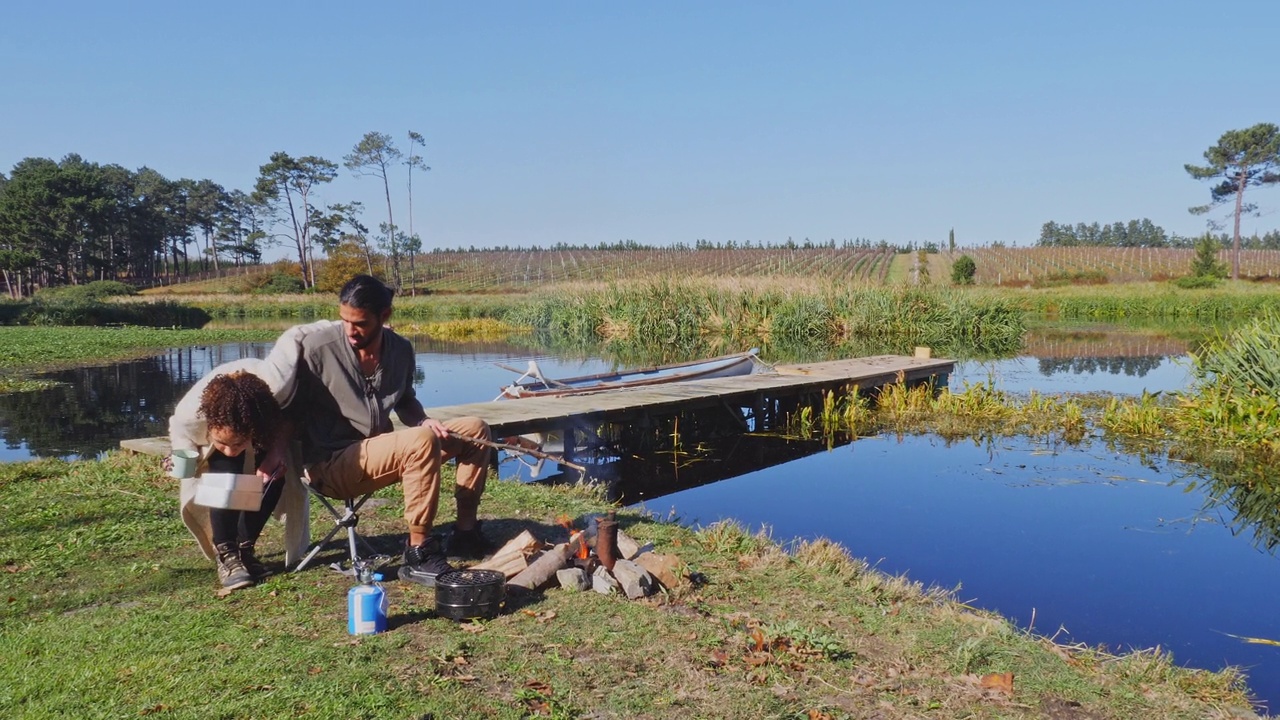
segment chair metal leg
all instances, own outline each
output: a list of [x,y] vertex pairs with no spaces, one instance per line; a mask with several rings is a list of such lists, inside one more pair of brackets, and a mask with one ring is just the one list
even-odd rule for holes
[[359,520],[358,511],[372,495],[365,495],[357,500],[351,499],[344,501],[344,506],[341,513],[326,497],[314,492],[310,494],[321,502],[333,518],[335,525],[319,542],[312,544],[304,558],[298,564],[292,572],[299,572],[309,565],[325,544],[332,540],[339,530],[346,528],[349,559],[353,567],[360,558],[358,544],[363,545],[370,555],[376,554],[368,543],[356,530]]

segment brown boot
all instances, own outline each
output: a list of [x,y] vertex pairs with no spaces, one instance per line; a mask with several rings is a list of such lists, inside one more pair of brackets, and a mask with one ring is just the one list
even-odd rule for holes
[[253,578],[241,560],[238,547],[231,543],[217,545],[217,565],[218,577],[224,590],[235,590],[250,586],[254,584]]

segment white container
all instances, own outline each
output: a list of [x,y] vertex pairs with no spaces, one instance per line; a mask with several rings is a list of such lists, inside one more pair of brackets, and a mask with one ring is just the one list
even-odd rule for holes
[[263,482],[256,474],[206,473],[198,477],[194,503],[198,505],[215,508],[248,511],[256,511],[260,509],[263,496]]

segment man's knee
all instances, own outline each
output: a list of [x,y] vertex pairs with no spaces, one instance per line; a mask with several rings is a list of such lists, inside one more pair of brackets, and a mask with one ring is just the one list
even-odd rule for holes
[[469,416],[456,419],[449,423],[451,430],[470,437],[491,440],[491,432],[488,423],[478,417]]
[[417,426],[400,431],[405,435],[405,445],[415,451],[429,453],[434,452],[438,446],[439,439],[433,430],[424,426]]

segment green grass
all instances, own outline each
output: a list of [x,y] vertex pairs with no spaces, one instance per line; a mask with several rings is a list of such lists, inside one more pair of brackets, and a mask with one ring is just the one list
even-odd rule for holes
[[1209,323],[1225,319],[1246,318],[1268,309],[1280,309],[1280,295],[1274,284],[1237,282],[1229,282],[1212,289],[1180,289],[1168,283],[1129,283],[1099,286],[1071,286],[1030,290],[994,290],[990,288],[977,288],[973,291],[982,294],[990,293],[1010,299],[1029,312],[1054,318],[1087,320],[1160,319]]
[[47,369],[52,366],[137,357],[157,349],[232,342],[273,340],[279,334],[279,330],[200,330],[133,327],[22,327],[0,327],[0,369],[31,368]]
[[[620,518],[627,533],[681,559],[699,580],[644,601],[556,590],[509,602],[507,612],[488,622],[461,624],[436,617],[430,589],[389,582],[390,630],[382,635],[353,638],[345,633],[346,578],[319,568],[274,577],[257,587],[218,599],[212,565],[201,557],[177,517],[175,483],[162,475],[156,458],[113,455],[100,462],[38,462],[0,465],[0,714],[5,718],[96,717],[232,718],[611,717],[919,718],[1047,718],[1055,707],[1075,707],[1080,717],[1226,718],[1226,709],[1244,704],[1238,675],[1179,669],[1158,652],[1116,656],[1054,645],[907,580],[882,575],[828,541],[800,543],[787,552],[769,538],[723,523],[698,532],[623,512]],[[487,531],[505,538],[526,527],[547,538],[559,532],[552,518],[604,510],[606,505],[587,490],[492,482],[482,509]],[[362,514],[361,526],[381,547],[402,541],[398,491],[392,487],[379,494],[390,503]],[[1015,672],[1012,698],[978,688],[981,675]],[[272,522],[261,548],[268,562],[279,562],[279,525]]]

